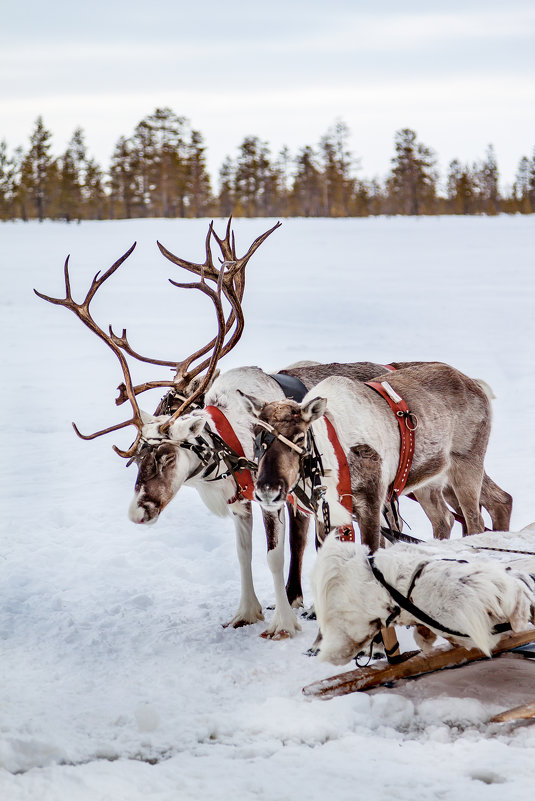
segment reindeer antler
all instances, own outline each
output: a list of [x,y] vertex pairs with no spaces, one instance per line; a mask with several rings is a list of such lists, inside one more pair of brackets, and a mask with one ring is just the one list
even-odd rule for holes
[[[231,220],[228,221],[225,239],[220,239],[213,230],[213,221],[210,224],[205,244],[206,252],[205,264],[200,265],[183,260],[168,251],[158,242],[159,250],[171,261],[200,276],[201,281],[189,283],[170,282],[177,287],[198,289],[210,297],[215,307],[219,333],[207,344],[181,362],[168,361],[144,357],[134,351],[129,344],[125,328],[121,337],[115,335],[110,325],[108,334],[93,320],[89,309],[90,303],[98,290],[131,254],[135,247],[136,242],[101,276],[99,271],[95,276],[83,302],[77,304],[72,297],[68,265],[70,256],[65,259],[64,274],[66,295],[64,299],[45,295],[34,289],[37,296],[55,305],[62,305],[69,309],[115,353],[121,365],[125,381],[119,388],[120,394],[116,404],[129,400],[133,411],[132,419],[84,436],[73,422],[74,430],[80,438],[88,440],[133,424],[139,432],[131,447],[125,452],[113,445],[115,451],[124,458],[130,458],[136,453],[141,437],[143,421],[135,395],[148,389],[159,387],[181,388],[206,369],[206,373],[195,392],[185,399],[177,411],[159,428],[164,434],[172,424],[205,390],[212,378],[219,359],[232,349],[242,334],[244,321],[241,305],[245,283],[245,267],[250,258],[263,241],[279,226],[280,222],[256,239],[242,258],[236,258],[234,235],[230,230]],[[153,381],[134,387],[125,354],[147,363],[172,367],[177,371],[172,381]],[[212,234],[219,244],[223,258],[219,269],[214,266],[210,246],[210,239]],[[232,309],[226,321],[222,306],[222,294],[227,298]],[[190,370],[193,362],[210,351],[212,355]],[[228,342],[223,341],[235,323],[235,328]],[[217,283],[215,290],[208,286],[207,279]]]
[[132,424],[138,428],[138,435],[134,443],[128,451],[122,451],[113,445],[115,451],[124,458],[129,458],[135,453],[141,434],[143,424],[140,411],[136,399],[128,364],[122,351],[114,342],[98,325],[92,318],[89,308],[91,301],[100,287],[121,265],[131,254],[136,246],[136,242],[100,277],[100,270],[94,277],[83,303],[76,303],[72,297],[69,272],[69,256],[65,259],[64,268],[64,274],[66,295],[64,299],[47,296],[34,289],[36,295],[50,303],[63,306],[71,310],[81,321],[110,347],[117,357],[122,367],[125,380],[125,389],[126,395],[132,406],[133,412],[132,418],[124,422],[102,430],[90,435],[82,435],[76,425],[72,424],[78,436],[87,440],[125,427]]
[[[219,283],[223,269],[221,289],[232,309],[225,323],[224,337],[236,325],[230,338],[221,348],[218,355],[218,360],[230,352],[240,339],[245,325],[241,306],[245,285],[245,268],[252,255],[271,233],[281,226],[280,222],[254,240],[245,255],[240,258],[236,257],[235,237],[231,229],[232,218],[229,218],[224,239],[219,238],[214,229],[211,220],[205,241],[205,261],[201,264],[188,261],[172,253],[158,241],[157,244],[162,254],[173,263],[206,279]],[[173,381],[152,381],[133,387],[136,395],[155,387],[172,387],[179,391],[185,389],[191,380],[212,365],[212,355],[191,369],[192,363],[213,351],[218,344],[219,334],[196,352],[180,362],[166,361],[145,357],[133,350],[128,341],[125,329],[119,338],[110,328],[110,334],[114,342],[129,355],[143,362],[175,368],[175,376]],[[222,253],[221,266],[219,270],[214,264],[210,244],[212,235],[216,240]],[[125,386],[121,384],[116,404],[120,405],[128,399]],[[186,286],[170,279],[170,283],[179,287]],[[181,415],[191,402],[181,410]],[[203,378],[203,387],[208,384]],[[195,398],[201,394],[196,390]]]

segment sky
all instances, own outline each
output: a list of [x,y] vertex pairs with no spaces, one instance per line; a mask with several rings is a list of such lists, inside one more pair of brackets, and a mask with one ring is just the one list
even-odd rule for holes
[[0,140],[6,140],[10,151],[19,145],[26,148],[38,114],[53,134],[53,153],[60,155],[76,127],[83,127],[89,152],[106,169],[119,136],[130,136],[138,122],[159,107],[169,107],[203,134],[209,170],[216,186],[218,170],[226,155],[234,159],[245,136],[256,136],[268,143],[274,156],[285,144],[294,155],[305,145],[315,146],[336,120],[344,120],[351,132],[349,143],[359,178],[383,177],[388,173],[396,130],[407,127],[416,130],[419,140],[435,151],[442,175],[453,158],[469,164],[485,157],[489,143],[494,145],[503,187],[512,184],[521,156],[533,157],[535,142],[535,5],[529,0],[458,0],[402,3],[385,0],[380,4],[358,0],[270,0],[269,4],[208,0],[201,3],[165,0],[144,3],[139,0],[95,0],[90,4],[29,0],[4,7],[0,29]]

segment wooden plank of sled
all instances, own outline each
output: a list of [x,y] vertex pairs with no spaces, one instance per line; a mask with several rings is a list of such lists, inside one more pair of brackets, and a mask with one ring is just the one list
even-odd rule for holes
[[[320,697],[325,699],[358,691],[365,690],[405,678],[415,677],[447,668],[458,667],[470,662],[487,658],[485,654],[477,648],[469,649],[458,647],[443,646],[425,654],[421,652],[401,663],[388,665],[384,667],[372,666],[360,668],[318,681],[304,687],[302,692],[307,696]],[[524,632],[507,634],[499,642],[491,653],[495,655],[535,640],[535,629]]]
[[519,720],[535,718],[535,702],[531,702],[523,705],[521,705],[505,711],[494,716],[490,720],[490,722],[506,722],[515,720]]

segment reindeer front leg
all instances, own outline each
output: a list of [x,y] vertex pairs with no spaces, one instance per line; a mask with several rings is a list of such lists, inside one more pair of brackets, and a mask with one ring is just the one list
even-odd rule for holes
[[286,590],[289,603],[294,608],[303,606],[303,593],[301,580],[303,555],[306,546],[309,523],[309,517],[297,510],[294,510],[292,506],[288,504],[289,522],[290,562]]
[[266,533],[267,543],[267,562],[272,574],[275,594],[275,610],[269,626],[262,634],[263,637],[273,639],[282,639],[293,636],[301,628],[289,603],[284,582],[284,540],[285,528],[284,507],[277,512],[270,512],[262,511]]
[[366,443],[361,443],[352,447],[348,454],[348,463],[350,471],[353,500],[353,510],[359,526],[362,543],[368,546],[373,554],[379,548],[381,540],[381,514],[385,503],[387,491],[382,473],[382,460],[377,451]]
[[252,575],[252,527],[253,521],[252,517],[251,504],[247,503],[241,510],[241,514],[233,513],[233,519],[235,527],[237,555],[240,567],[241,585],[241,595],[238,609],[234,616],[225,626],[231,626],[235,628],[254,623],[264,619],[261,605],[255,593]]

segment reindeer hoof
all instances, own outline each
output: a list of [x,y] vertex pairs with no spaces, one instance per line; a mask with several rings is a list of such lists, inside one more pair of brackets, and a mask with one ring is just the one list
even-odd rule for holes
[[259,635],[265,639],[277,640],[281,640],[289,638],[292,636],[287,630],[282,629],[273,633],[266,630]]
[[263,615],[260,611],[254,620],[248,619],[244,617],[236,617],[232,619],[226,623],[222,624],[222,627],[225,628],[231,627],[237,629],[245,626],[252,625],[265,619]]

